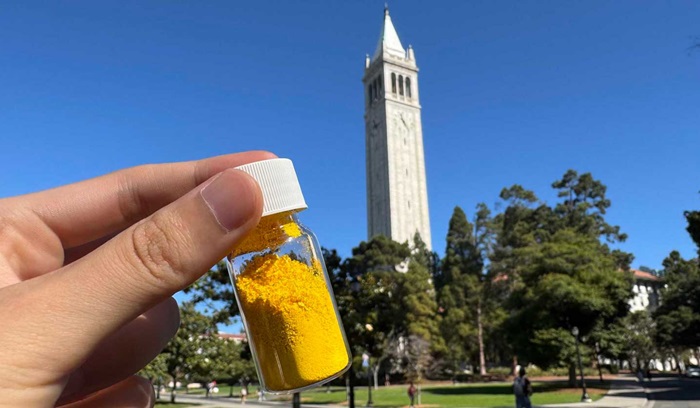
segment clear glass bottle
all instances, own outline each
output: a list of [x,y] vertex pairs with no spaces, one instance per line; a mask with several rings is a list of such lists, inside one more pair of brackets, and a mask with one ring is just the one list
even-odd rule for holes
[[351,356],[319,245],[313,233],[298,222],[297,213],[307,208],[291,161],[286,159],[272,159],[237,167],[257,179],[263,194],[263,217],[258,225],[225,259],[261,384],[265,391],[280,393],[298,392],[327,382],[341,375],[350,366]]

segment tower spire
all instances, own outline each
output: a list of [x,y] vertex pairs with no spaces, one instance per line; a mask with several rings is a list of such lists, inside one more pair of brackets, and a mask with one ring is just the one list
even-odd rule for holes
[[386,52],[394,56],[402,58],[406,58],[406,52],[402,45],[398,35],[390,17],[389,12],[388,4],[385,2],[383,24],[376,50],[372,57],[372,61],[376,60]]

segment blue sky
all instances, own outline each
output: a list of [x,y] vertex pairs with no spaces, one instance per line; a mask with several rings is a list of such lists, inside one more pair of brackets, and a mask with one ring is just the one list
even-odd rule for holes
[[[41,2],[4,3],[0,19],[0,196],[10,196],[65,184],[137,164],[186,160],[248,149],[267,149],[294,160],[310,207],[301,217],[318,235],[323,245],[346,254],[366,236],[363,100],[362,78],[365,54],[374,52],[382,19],[383,1],[228,2]],[[606,184],[613,204],[608,218],[630,235],[622,249],[635,253],[635,265],[657,267],[672,248],[692,257],[695,251],[684,229],[683,210],[700,208],[700,52],[688,53],[692,36],[700,36],[700,1],[651,2],[623,1],[443,1],[433,3],[403,0],[390,3],[392,18],[404,45],[413,44],[419,68],[431,222],[434,248],[442,254],[448,220],[455,205],[462,206],[471,217],[477,202],[495,203],[500,189],[516,182],[534,190],[542,199],[555,200],[550,184],[570,168],[590,172]]]

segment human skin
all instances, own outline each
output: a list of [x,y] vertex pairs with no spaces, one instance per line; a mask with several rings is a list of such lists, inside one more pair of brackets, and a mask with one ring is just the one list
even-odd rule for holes
[[221,259],[258,223],[262,209],[262,197],[257,183],[248,175],[231,167],[276,157],[268,152],[245,152],[189,162],[139,166],[55,189],[0,200],[0,373],[0,407],[148,407],[154,404],[153,390],[149,383],[135,374],[160,352],[179,327],[179,311],[172,295],[195,281]]

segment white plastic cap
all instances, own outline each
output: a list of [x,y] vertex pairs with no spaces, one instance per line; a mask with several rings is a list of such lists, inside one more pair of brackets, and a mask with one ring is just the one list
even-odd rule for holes
[[236,169],[245,172],[254,178],[260,186],[263,197],[263,217],[273,214],[296,210],[301,210],[307,208],[293,164],[291,160],[279,158],[255,162],[236,167]]

